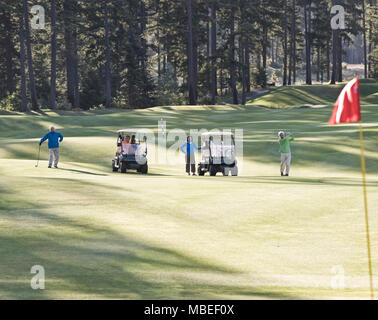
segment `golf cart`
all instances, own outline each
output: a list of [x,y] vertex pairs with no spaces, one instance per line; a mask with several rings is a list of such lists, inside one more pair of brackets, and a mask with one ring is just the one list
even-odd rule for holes
[[121,171],[121,173],[125,173],[129,170],[135,170],[140,173],[144,174],[148,174],[147,147],[147,139],[144,132],[141,130],[128,129],[118,130],[117,149],[116,155],[112,162],[112,166],[113,172]]
[[198,167],[198,176],[204,176],[208,171],[211,176],[215,176],[219,171],[225,176],[229,176],[230,172],[232,176],[238,176],[238,169],[236,157],[236,150],[234,137],[231,132],[210,132],[202,134],[202,160]]

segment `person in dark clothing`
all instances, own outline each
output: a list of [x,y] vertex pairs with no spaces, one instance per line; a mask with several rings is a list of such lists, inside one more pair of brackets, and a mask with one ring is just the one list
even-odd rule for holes
[[186,171],[189,176],[190,176],[191,171],[194,177],[196,174],[196,167],[195,154],[195,150],[201,150],[201,147],[197,147],[197,145],[193,142],[193,138],[190,136],[187,137],[187,142],[183,144],[180,148],[181,151],[186,154]]

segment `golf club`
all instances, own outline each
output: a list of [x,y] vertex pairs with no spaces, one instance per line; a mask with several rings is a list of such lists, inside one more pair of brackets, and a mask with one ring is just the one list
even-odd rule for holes
[[39,165],[40,155],[41,145],[39,145],[39,149],[38,154],[37,164],[35,165],[36,169]]

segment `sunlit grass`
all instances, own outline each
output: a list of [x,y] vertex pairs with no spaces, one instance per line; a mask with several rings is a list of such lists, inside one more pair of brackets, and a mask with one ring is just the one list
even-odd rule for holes
[[[107,111],[74,113],[70,112],[55,113],[46,111],[44,115],[0,115],[0,298],[33,299],[51,298],[80,299],[124,298],[129,299],[221,299],[369,298],[360,167],[358,125],[353,124],[334,127],[326,125],[332,108],[310,109],[272,110],[250,106],[188,107],[155,108],[133,112]],[[163,165],[153,161],[154,155],[150,154],[151,174],[147,176],[112,174],[111,159],[115,150],[116,130],[125,127],[149,128],[156,130],[160,118],[166,119],[168,129],[181,128],[187,132],[191,129],[239,128],[244,130],[243,170],[240,177],[186,177],[182,155],[180,163]],[[371,220],[373,267],[378,268],[378,217],[374,214],[378,205],[378,105],[364,106],[366,155],[368,174],[368,195]],[[52,122],[66,136],[61,151],[61,170],[47,170],[47,146],[43,146],[41,167],[35,168],[39,140]],[[279,161],[277,133],[281,128],[294,132],[292,177],[282,179],[279,175]],[[30,288],[30,267],[39,264],[46,268],[46,291],[35,291]],[[343,266],[345,273],[345,289],[332,289],[334,266]],[[312,92],[299,94],[297,99],[312,99]]]

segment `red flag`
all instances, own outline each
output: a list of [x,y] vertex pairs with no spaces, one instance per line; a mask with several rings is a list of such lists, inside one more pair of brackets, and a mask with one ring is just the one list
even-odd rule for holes
[[341,123],[346,123],[357,122],[361,120],[360,96],[360,92],[359,79],[355,78],[346,85],[342,91],[337,101],[331,117],[329,121],[329,124],[333,125]]

